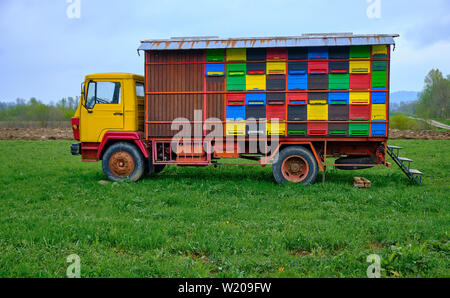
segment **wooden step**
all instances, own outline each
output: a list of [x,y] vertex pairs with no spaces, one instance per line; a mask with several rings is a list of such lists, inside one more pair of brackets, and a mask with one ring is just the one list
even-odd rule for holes
[[410,169],[409,172],[410,173],[414,175],[418,175],[423,176],[424,174],[418,170],[414,169]]
[[414,161],[410,159],[405,157],[398,157],[398,161],[399,160],[403,162],[412,162]]

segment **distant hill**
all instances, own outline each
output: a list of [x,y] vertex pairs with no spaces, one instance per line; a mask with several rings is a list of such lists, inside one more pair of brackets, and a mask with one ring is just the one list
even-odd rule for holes
[[411,102],[417,100],[419,92],[411,91],[400,91],[396,92],[392,92],[390,95],[390,102],[394,104],[400,104],[400,102],[410,103]]

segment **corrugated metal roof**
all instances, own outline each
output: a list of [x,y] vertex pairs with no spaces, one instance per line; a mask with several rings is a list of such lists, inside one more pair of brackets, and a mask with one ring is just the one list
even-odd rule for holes
[[395,45],[394,38],[399,37],[399,34],[383,34],[357,35],[350,33],[328,33],[318,34],[314,33],[312,34],[304,34],[301,36],[279,37],[256,37],[234,38],[202,37],[178,37],[169,39],[147,40],[142,41],[139,50],[177,50],[200,49],[252,48],[289,47],[303,47],[326,46],[339,46],[362,45]]

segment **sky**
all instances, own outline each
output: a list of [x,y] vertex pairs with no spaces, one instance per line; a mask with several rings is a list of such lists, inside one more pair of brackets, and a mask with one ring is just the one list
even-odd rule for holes
[[[446,75],[450,73],[450,1],[446,0],[279,0],[129,0],[0,0],[0,102],[12,102],[19,98],[27,99],[34,97],[46,103],[55,102],[64,97],[79,96],[81,83],[87,74],[106,72],[124,72],[144,74],[144,55],[138,56],[137,51],[141,40],[188,36],[253,37],[265,36],[296,36],[307,33],[350,32],[357,34],[398,33],[400,37],[396,39],[396,48],[392,55],[391,91],[420,91],[423,87],[424,78],[430,69],[438,68]],[[78,1],[80,9],[79,19],[74,6]]]

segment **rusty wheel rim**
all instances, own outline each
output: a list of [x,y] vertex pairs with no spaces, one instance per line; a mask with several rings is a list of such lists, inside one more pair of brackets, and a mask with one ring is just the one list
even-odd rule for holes
[[290,182],[297,183],[301,182],[306,179],[309,172],[309,165],[303,157],[296,155],[290,156],[284,160],[281,169],[283,176],[286,180]]
[[129,177],[133,172],[135,168],[135,164],[132,155],[127,152],[123,151],[115,153],[114,153],[111,157],[109,161],[109,166],[111,171],[115,176],[120,177]]

